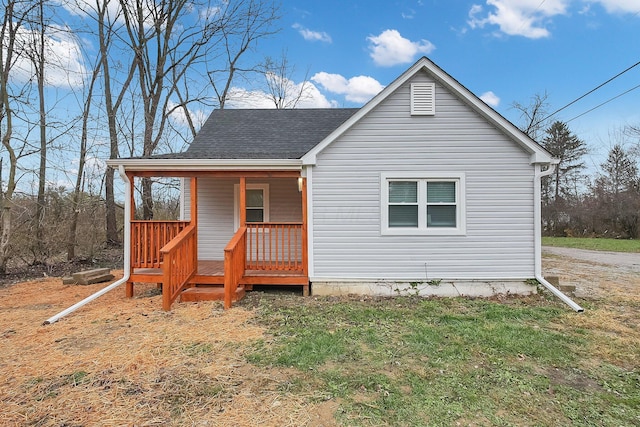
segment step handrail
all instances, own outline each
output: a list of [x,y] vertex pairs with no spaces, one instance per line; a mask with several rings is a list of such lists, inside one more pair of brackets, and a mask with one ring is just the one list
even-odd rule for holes
[[229,309],[232,305],[233,297],[236,293],[237,288],[244,275],[246,264],[246,243],[247,227],[242,226],[238,229],[227,245],[224,250],[224,309]]
[[159,250],[163,258],[162,266],[163,274],[162,295],[163,293],[163,310],[169,311],[173,303],[178,296],[187,286],[192,277],[196,274],[197,269],[196,228],[194,225],[189,225]]

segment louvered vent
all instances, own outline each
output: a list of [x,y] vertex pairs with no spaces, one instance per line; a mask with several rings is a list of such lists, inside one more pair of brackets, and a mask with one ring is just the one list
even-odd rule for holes
[[411,115],[435,115],[435,83],[413,83],[411,86]]

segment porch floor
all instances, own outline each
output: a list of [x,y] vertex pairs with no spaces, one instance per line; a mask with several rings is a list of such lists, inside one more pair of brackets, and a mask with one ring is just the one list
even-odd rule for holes
[[[299,272],[283,270],[276,271],[254,270],[246,270],[243,278],[240,284],[245,286],[245,290],[251,290],[253,285],[295,285],[302,286],[305,294],[308,292],[308,277]],[[196,274],[191,283],[197,285],[224,285],[224,261],[210,260],[199,260]],[[134,268],[132,274],[131,281],[157,283],[161,282],[162,274],[162,269],[158,268]]]

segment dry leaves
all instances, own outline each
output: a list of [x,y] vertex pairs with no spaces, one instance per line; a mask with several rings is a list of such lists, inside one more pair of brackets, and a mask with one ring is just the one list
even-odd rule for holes
[[73,426],[152,426],[156,425],[233,426],[296,426],[312,424],[313,409],[304,396],[294,396],[280,390],[287,376],[276,370],[254,368],[245,361],[242,352],[251,342],[263,336],[263,329],[249,322],[254,312],[240,307],[224,312],[219,303],[178,303],[170,313],[161,311],[161,299],[154,285],[137,285],[134,299],[124,298],[124,288],[115,289],[53,325],[42,326],[44,320],[105,286],[101,284],[87,286],[63,285],[60,279],[51,278],[24,283],[0,289],[0,339],[2,343],[0,358],[0,425]]

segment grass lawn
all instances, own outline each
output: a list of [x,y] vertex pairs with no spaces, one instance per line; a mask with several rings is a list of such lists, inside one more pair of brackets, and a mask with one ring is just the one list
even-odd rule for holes
[[623,252],[631,252],[633,253],[640,252],[640,240],[630,240],[599,238],[579,238],[557,237],[542,237],[542,244],[548,246],[554,246],[604,251]]
[[317,401],[332,400],[340,403],[336,415],[340,425],[358,426],[541,425],[579,425],[606,426],[639,425],[640,418],[640,370],[632,361],[640,357],[635,331],[635,344],[604,339],[579,325],[585,319],[542,295],[500,303],[481,299],[432,299],[410,298],[349,300],[329,299],[302,306],[273,305],[274,300],[259,307],[259,324],[267,325],[271,339],[259,341],[247,358],[259,367],[285,368],[294,373],[286,388],[295,394],[311,396]]
[[640,271],[553,255],[543,260],[544,271],[577,285],[576,300],[586,310],[579,315],[547,292],[527,297],[501,296],[492,299],[346,296],[342,297],[305,297],[290,291],[250,292],[230,310],[223,310],[221,302],[175,303],[170,312],[161,311],[162,299],[155,283],[139,284],[134,298],[126,298],[123,290],[111,292],[50,326],[41,322],[106,285],[70,286],[50,277],[0,288],[0,425],[9,427],[110,426],[322,427],[363,426],[640,426]]

